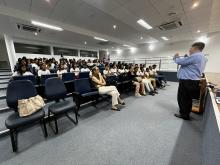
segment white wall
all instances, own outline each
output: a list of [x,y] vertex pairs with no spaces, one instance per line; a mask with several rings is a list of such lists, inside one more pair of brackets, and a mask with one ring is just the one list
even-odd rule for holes
[[[18,58],[22,58],[24,56],[28,58],[49,58],[54,58],[57,60],[61,59],[60,58],[60,55],[54,55],[52,47],[54,46],[57,47],[74,49],[83,50],[97,51],[97,54],[99,59],[99,51],[97,50],[88,48],[88,49],[82,47],[70,46],[60,45],[56,43],[50,43],[34,41],[29,41],[21,39],[17,39],[12,37],[8,35],[4,35],[6,46],[8,54],[9,61],[12,69],[13,71],[14,65],[15,65]],[[41,45],[46,46],[50,46],[51,50],[51,54],[50,55],[38,54],[17,53],[15,51],[14,44],[14,42],[24,43],[28,44]],[[78,52],[78,56],[63,56],[68,59],[73,59],[73,58],[77,60],[79,59],[83,59],[87,60],[89,59],[94,60],[92,59],[97,59],[97,58],[85,57],[80,57],[79,50]]]
[[[118,60],[124,60],[128,59],[131,60],[143,58],[156,57],[163,57],[172,56],[177,52],[178,52],[182,55],[187,54],[190,47],[194,41],[181,41],[183,42],[178,42],[170,44],[161,43],[157,43],[153,44],[155,47],[155,49],[151,51],[149,49],[149,44],[142,45],[137,48],[136,51],[132,52],[128,49],[124,50],[123,49],[121,53],[117,53],[116,51],[110,51],[110,55],[111,61]],[[218,66],[220,61],[220,33],[216,33],[208,36],[208,41],[204,50],[204,54],[208,54],[208,62],[206,66],[206,72],[211,72],[220,73],[220,67]]]

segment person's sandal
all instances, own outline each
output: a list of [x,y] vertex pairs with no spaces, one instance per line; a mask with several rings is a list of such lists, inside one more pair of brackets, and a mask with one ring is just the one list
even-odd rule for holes
[[121,105],[125,105],[125,102],[123,100],[119,100],[119,104]]
[[120,109],[114,106],[112,108],[113,111],[120,111]]

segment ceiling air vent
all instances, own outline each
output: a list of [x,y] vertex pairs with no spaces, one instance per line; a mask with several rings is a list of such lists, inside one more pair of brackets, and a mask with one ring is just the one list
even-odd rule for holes
[[29,25],[21,24],[17,24],[17,28],[20,30],[28,31],[29,32],[34,32],[32,33],[36,32],[40,32],[42,30],[38,27]]
[[109,40],[108,42],[98,42],[99,45],[105,46],[110,44]]
[[162,24],[159,26],[159,29],[163,31],[166,30],[171,30],[176,29],[182,26],[182,22],[179,20],[175,21],[173,21]]

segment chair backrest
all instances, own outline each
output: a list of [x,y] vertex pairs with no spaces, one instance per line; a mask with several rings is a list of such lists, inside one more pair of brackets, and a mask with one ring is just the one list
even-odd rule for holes
[[66,97],[67,91],[65,86],[63,82],[60,78],[54,77],[52,78],[48,78],[45,83],[45,93],[48,99],[58,100],[59,99],[64,99]]
[[89,78],[89,76],[90,72],[80,72],[78,78],[79,76],[79,79],[85,78]]
[[64,82],[69,81],[73,81],[75,78],[75,74],[73,73],[63,73],[62,75],[62,79]]
[[45,81],[50,78],[57,77],[59,76],[56,74],[49,74],[47,75],[41,75],[40,80],[41,85],[45,85]]
[[57,73],[57,70],[55,69],[50,69],[50,73]]
[[90,79],[86,78],[82,79],[79,79],[75,80],[74,85],[75,92],[77,92],[81,94],[87,93],[92,91],[90,81]]
[[116,83],[118,79],[118,77],[114,75],[106,77],[106,81],[107,85],[112,85]]
[[29,80],[34,84],[32,85],[37,85],[37,81],[34,75],[28,75],[24,76],[17,76],[13,77],[13,80]]
[[17,111],[18,101],[19,100],[23,99],[27,99],[31,97],[33,97],[37,95],[37,93],[36,89],[33,84],[30,80],[15,80],[10,82],[7,88],[6,96],[6,100],[8,107],[12,108],[16,111]]

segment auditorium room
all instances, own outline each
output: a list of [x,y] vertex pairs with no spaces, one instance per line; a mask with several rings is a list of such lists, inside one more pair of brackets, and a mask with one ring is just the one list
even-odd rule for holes
[[220,0],[215,0],[0,0],[0,165],[220,165],[220,160],[220,48]]

